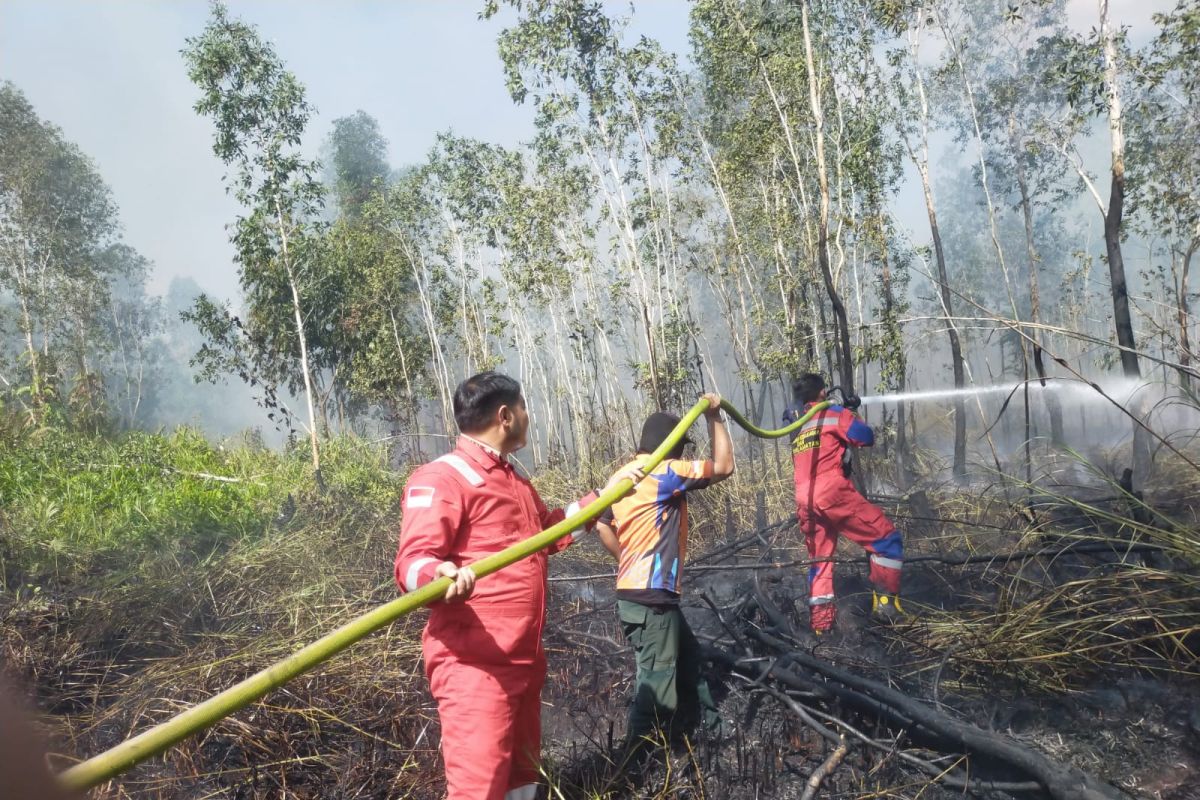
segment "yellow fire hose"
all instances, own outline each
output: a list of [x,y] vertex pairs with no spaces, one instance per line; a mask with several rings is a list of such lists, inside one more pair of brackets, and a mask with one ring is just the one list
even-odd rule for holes
[[[444,576],[354,619],[288,657],[160,724],[64,771],[59,777],[62,784],[69,789],[82,790],[97,786],[212,725],[397,619],[442,597],[452,581]],[[478,578],[483,578],[539,551],[595,518],[632,489],[633,481],[626,479],[604,493],[596,500],[572,516],[519,543],[470,565]],[[644,469],[647,473],[661,462],[709,406],[702,398],[684,416],[668,437],[647,459]],[[760,438],[779,438],[798,429],[816,413],[830,406],[828,402],[819,403],[797,421],[781,429],[767,430],[755,426],[727,401],[722,401],[722,407],[743,429]]]

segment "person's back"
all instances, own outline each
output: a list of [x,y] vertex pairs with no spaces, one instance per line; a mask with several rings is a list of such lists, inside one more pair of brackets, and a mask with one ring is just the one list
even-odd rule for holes
[[[687,492],[708,486],[713,476],[713,462],[669,459],[662,462],[638,485],[633,493],[614,504],[602,518],[616,523],[620,552],[617,585],[617,597],[652,604],[677,604],[682,565],[686,556],[688,531]],[[624,469],[640,467],[644,457],[639,457],[626,465]]]
[[[874,431],[852,411],[842,405],[833,405],[818,412],[791,436],[796,483],[798,487],[804,484],[845,480],[844,459],[848,446],[869,447],[874,445]],[[785,425],[793,423],[809,411],[818,401],[798,400],[784,411],[783,420]]]
[[[720,728],[720,717],[700,671],[701,657],[699,645],[680,609],[680,590],[688,537],[687,494],[728,477],[733,471],[732,445],[720,414],[720,397],[706,394],[709,404],[708,420],[713,449],[712,460],[687,460],[680,458],[683,442],[645,478],[631,495],[611,506],[597,522],[597,530],[606,547],[618,560],[617,596],[618,612],[624,634],[637,653],[637,675],[626,740],[632,751],[641,752],[655,726],[665,726],[671,732],[689,729],[702,713],[707,728]],[[659,412],[646,420],[638,448],[639,455],[628,467],[641,467],[647,454],[657,449],[667,438],[680,418]]]
[[[811,624],[815,633],[823,634],[832,628],[835,619],[834,558],[838,537],[844,535],[864,547],[870,554],[870,579],[874,587],[873,611],[887,618],[895,618],[900,612],[898,596],[903,556],[903,542],[901,534],[879,508],[865,499],[858,491],[844,470],[843,461],[848,446],[867,447],[874,445],[874,432],[849,409],[841,406],[832,406],[814,415],[793,434],[793,454],[798,522],[812,563],[809,573]],[[796,422],[815,404],[825,400],[827,395],[824,379],[820,374],[810,373],[802,376],[794,385],[795,403],[784,412],[784,424]]]

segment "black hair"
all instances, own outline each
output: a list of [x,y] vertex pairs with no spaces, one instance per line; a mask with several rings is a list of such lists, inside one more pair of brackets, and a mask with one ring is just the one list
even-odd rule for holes
[[[681,420],[677,415],[666,412],[655,412],[648,417],[644,423],[638,445],[638,454],[653,453],[669,436]],[[670,458],[680,458],[686,445],[692,442],[685,434],[666,456]]]
[[803,403],[810,403],[818,400],[820,392],[827,388],[824,377],[817,373],[807,373],[800,376],[793,384],[793,390],[795,401]]
[[456,389],[453,400],[453,405],[455,420],[460,431],[467,434],[483,431],[489,427],[492,415],[502,405],[515,406],[521,398],[521,387],[519,382],[508,376],[492,371],[487,371],[475,375],[461,382]]

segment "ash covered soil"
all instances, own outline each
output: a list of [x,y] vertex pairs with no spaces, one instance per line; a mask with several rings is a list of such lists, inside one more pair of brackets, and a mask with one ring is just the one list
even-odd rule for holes
[[[861,551],[844,542],[839,550],[837,631],[830,637],[815,638],[807,628],[805,566],[791,563],[805,558],[795,527],[778,529],[717,559],[695,558],[685,578],[684,611],[699,639],[715,656],[706,673],[729,729],[720,738],[698,732],[682,741],[661,743],[647,762],[636,766],[623,757],[621,744],[636,665],[617,621],[611,579],[563,580],[570,576],[601,574],[604,563],[586,542],[552,561],[552,604],[546,638],[550,667],[544,698],[544,751],[552,798],[803,798],[813,776],[846,741],[845,755],[824,774],[815,797],[1049,797],[1026,769],[874,707],[823,692],[828,678],[788,654],[800,653],[888,686],[944,718],[971,726],[985,736],[1022,746],[1061,768],[1083,771],[1114,796],[1176,800],[1200,799],[1200,684],[1195,677],[1195,638],[1179,642],[1176,663],[1156,652],[1134,653],[1134,663],[1105,664],[1102,648],[1064,680],[1071,663],[1046,652],[1047,669],[1014,645],[1010,662],[982,663],[969,636],[948,644],[926,629],[926,621],[954,615],[986,614],[1000,603],[1037,602],[1040,590],[1139,569],[1144,561],[1130,554],[1061,552],[1053,558],[954,564],[915,562],[906,567],[904,596],[909,619],[897,625],[881,625],[869,615],[871,595]],[[932,549],[910,536],[909,556]],[[1136,636],[1135,620],[1108,635]],[[790,686],[774,678],[780,668],[801,682]],[[1085,601],[1075,611],[1083,622],[1089,615]],[[1003,632],[1019,640],[1021,631]]]
[[[1124,511],[1040,508],[1014,519],[965,513],[943,501],[931,508],[917,496],[885,507],[906,533],[905,621],[886,626],[872,620],[863,551],[844,541],[838,553],[838,628],[818,641],[808,631],[805,553],[794,523],[757,524],[758,534],[729,523],[722,535],[698,535],[684,574],[684,613],[711,658],[705,669],[728,727],[724,734],[663,742],[639,765],[624,759],[621,748],[635,662],[616,619],[611,559],[591,536],[551,560],[551,594],[545,639],[550,667],[543,699],[545,795],[551,798],[806,798],[844,798],[1055,797],[1200,798],[1200,579],[1184,545],[1167,551],[1114,523]],[[4,657],[42,702],[60,769],[75,757],[95,754],[278,660],[333,626],[395,597],[386,575],[395,533],[390,523],[371,527],[370,540],[347,537],[346,560],[329,564],[326,599],[306,617],[285,615],[268,600],[286,589],[247,581],[241,569],[212,574],[214,580],[176,581],[152,614],[99,606],[97,615],[134,622],[115,647],[88,635],[84,598],[0,598]],[[280,690],[91,793],[93,798],[351,798],[435,800],[444,796],[436,711],[421,670],[419,639],[424,613],[407,617]],[[317,538],[280,556],[283,565],[320,563],[329,539]],[[1155,499],[1188,520],[1189,497]],[[129,643],[159,643],[134,653]]]

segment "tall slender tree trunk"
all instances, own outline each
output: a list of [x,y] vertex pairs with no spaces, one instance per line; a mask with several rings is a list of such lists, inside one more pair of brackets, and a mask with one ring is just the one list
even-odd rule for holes
[[1108,206],[1104,218],[1104,235],[1108,260],[1117,339],[1120,347],[1123,372],[1128,377],[1137,378],[1141,376],[1131,318],[1121,244],[1125,178],[1122,108],[1118,82],[1116,43],[1109,19],[1109,0],[1100,0],[1100,30],[1103,43],[1105,86],[1106,90],[1111,148],[1111,167],[1112,179]]
[[[1124,147],[1121,100],[1118,82],[1116,42],[1110,21],[1108,0],[1100,0],[1100,34],[1103,45],[1105,87],[1107,100],[1111,150],[1111,182],[1109,202],[1104,217],[1104,234],[1117,339],[1120,351],[1123,374],[1128,378],[1139,379],[1141,374],[1132,324],[1121,242],[1125,180]],[[1133,427],[1133,487],[1139,487],[1150,469],[1152,460],[1149,438],[1142,424],[1135,420]],[[1139,418],[1145,418],[1144,401],[1135,398],[1133,412]]]
[[42,398],[43,386],[37,348],[34,341],[34,320],[30,305],[31,281],[29,280],[27,262],[23,251],[16,267],[16,293],[18,297],[21,311],[19,326],[24,340],[29,361],[31,394],[29,411],[31,422],[37,422],[38,411]]
[[[950,347],[954,388],[961,391],[965,386],[966,374],[961,342],[954,315],[952,298],[929,172],[928,131],[929,114],[928,101],[920,71],[918,56],[920,33],[926,15],[925,8],[916,9],[916,31],[910,44],[917,97],[919,102],[920,146],[919,154],[910,140],[904,127],[900,127],[901,137],[911,160],[917,168],[920,178],[929,221],[937,271],[939,296],[947,326],[947,333]],[[952,473],[957,481],[966,477],[966,423],[965,398],[957,395],[954,399],[954,448]]]
[[[1031,202],[1015,117],[1010,113],[1008,120],[1009,143],[1014,163],[1024,224],[1030,286],[1029,290],[1031,322],[1037,327],[1034,331],[1033,362],[1041,386],[1046,387],[1047,372],[1045,368],[1043,347],[1045,334],[1041,327],[1039,272],[1040,257],[1037,252],[1034,239]],[[1050,420],[1052,443],[1059,444],[1064,443],[1062,409],[1054,392],[1046,392],[1044,396]]]
[[[937,18],[947,44],[953,56],[961,78],[978,149],[978,163],[980,187],[984,197],[989,225],[990,237],[1001,270],[1014,324],[1020,324],[1020,313],[1016,303],[1006,259],[997,228],[995,209],[990,190],[986,156],[986,146],[979,120],[973,89],[954,33],[947,26],[940,12]],[[1028,357],[1024,339],[1018,338],[1015,343],[1020,353],[1022,361],[1022,375],[1023,435],[1026,475],[1027,482],[1032,482],[1031,424],[1029,396],[1029,372]],[[993,455],[999,472],[1000,463],[992,444]]]
[[820,206],[817,249],[818,261],[826,291],[829,298],[837,327],[838,361],[840,380],[844,393],[853,393],[854,383],[854,369],[846,309],[834,282],[829,262],[828,237],[830,197],[824,150],[824,119],[817,78],[808,20],[809,1],[805,0],[801,6],[810,102],[815,124],[815,147],[820,195]]
[[1195,253],[1200,244],[1200,239],[1192,242],[1187,251],[1181,255],[1181,268],[1176,284],[1178,339],[1178,357],[1182,370],[1180,370],[1180,381],[1185,390],[1191,390],[1193,384],[1189,370],[1191,365],[1191,354],[1190,332],[1191,318],[1188,298],[1189,288],[1188,283],[1191,263]]
[[437,388],[442,414],[442,432],[448,435],[454,435],[456,429],[453,417],[450,393],[451,379],[442,346],[433,304],[431,280],[425,262],[424,255],[417,244],[409,242],[408,237],[396,231],[395,238],[411,268],[414,281],[417,289],[427,341],[430,348],[430,356],[435,373],[434,384]]
[[31,384],[31,402],[34,409],[41,404],[42,386],[38,352],[34,343],[33,330],[33,321],[29,308],[28,299],[22,293],[20,297],[21,313],[21,326],[30,364]]
[[[896,302],[892,276],[886,226],[884,224],[878,197],[873,195],[871,199],[871,215],[877,222],[878,243],[881,262],[881,287],[883,291],[884,313],[885,325],[900,325],[896,320]],[[906,404],[900,401],[897,405],[895,453],[896,471],[895,475],[898,486],[903,489],[908,487],[910,479],[910,469],[906,425]],[[906,361],[902,349],[893,356],[900,362],[894,366],[895,379],[894,387],[897,392],[902,394],[905,390],[906,380]]]
[[[965,374],[961,342],[956,323],[953,318],[953,302],[949,288],[949,279],[937,220],[936,209],[928,172],[927,162],[917,165],[921,178],[934,249],[941,303],[947,322],[947,332],[950,346],[954,386],[958,391],[965,387]],[[966,475],[966,430],[965,401],[962,396],[956,396],[954,402],[954,423],[955,431],[954,442],[953,475],[960,480]]]
[[275,200],[277,223],[280,235],[282,255],[292,299],[294,322],[299,344],[302,371],[304,383],[313,464],[318,484],[321,484],[320,460],[317,429],[313,397],[313,388],[310,370],[306,337],[304,332],[302,311],[298,286],[290,254],[288,233],[278,196]]

